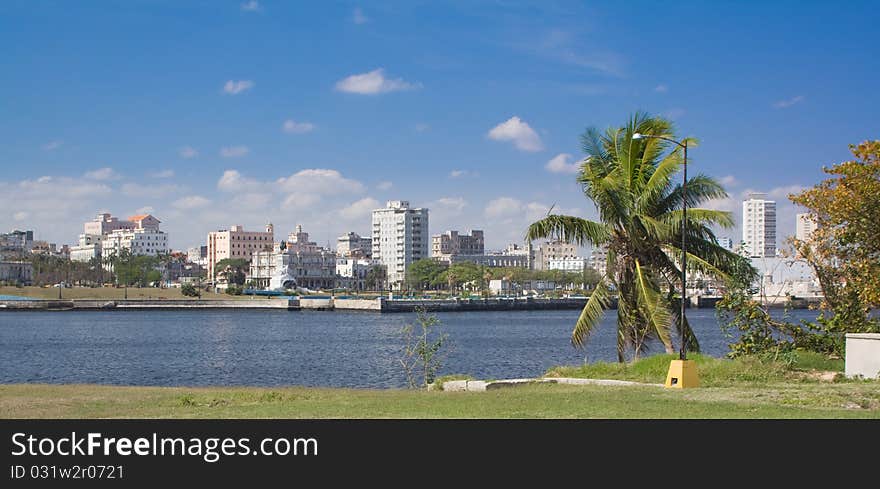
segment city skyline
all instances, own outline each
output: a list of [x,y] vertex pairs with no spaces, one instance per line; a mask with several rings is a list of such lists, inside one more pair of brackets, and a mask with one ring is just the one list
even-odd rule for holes
[[[644,110],[674,119],[680,136],[695,135],[702,143],[692,151],[693,169],[721,180],[731,196],[712,205],[733,212],[737,227],[717,234],[734,238],[741,235],[741,203],[750,192],[761,192],[777,202],[779,243],[795,232],[795,209],[786,196],[822,179],[821,167],[848,159],[847,146],[875,134],[878,123],[870,117],[879,100],[870,86],[879,69],[870,63],[870,4],[852,4],[845,14],[831,5],[804,4],[756,6],[747,18],[734,6],[690,6],[691,22],[671,22],[671,14],[652,4],[515,3],[508,6],[468,3],[297,6],[261,1],[259,10],[242,10],[238,1],[207,6],[158,1],[144,4],[93,4],[74,8],[39,2],[0,6],[0,40],[16,49],[4,54],[6,107],[0,119],[5,141],[0,150],[5,172],[0,178],[0,230],[34,229],[37,239],[73,245],[84,221],[105,210],[121,216],[149,213],[160,217],[174,250],[204,243],[207,232],[238,224],[257,230],[269,220],[285,233],[302,223],[322,245],[351,230],[369,236],[370,213],[389,200],[405,200],[431,210],[430,234],[469,229],[485,230],[487,250],[522,241],[526,226],[549,211],[596,217],[574,180],[579,136],[586,127],[620,124],[631,111]],[[642,40],[662,35],[669,54],[646,51]],[[673,53],[687,51],[687,63],[677,62]],[[644,14],[633,20],[627,13],[636,7]]]

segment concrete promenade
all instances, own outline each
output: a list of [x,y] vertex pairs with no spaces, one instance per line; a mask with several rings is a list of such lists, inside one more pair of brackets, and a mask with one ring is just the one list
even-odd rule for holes
[[0,310],[49,310],[53,311],[76,310],[139,310],[172,309],[178,310],[193,309],[243,309],[351,311],[368,311],[385,313],[412,312],[422,308],[428,311],[484,311],[582,309],[586,302],[586,298],[564,298],[560,299],[540,298],[434,299],[390,299],[382,297],[374,299],[323,297],[303,297],[294,298],[274,298],[215,300],[181,299],[123,300],[102,300],[84,299],[62,300],[0,300]]

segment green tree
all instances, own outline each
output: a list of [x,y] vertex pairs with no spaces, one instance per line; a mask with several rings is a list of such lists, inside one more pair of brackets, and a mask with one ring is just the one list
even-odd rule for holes
[[435,287],[437,279],[442,272],[446,270],[447,266],[430,258],[426,258],[414,262],[407,268],[407,283],[410,288],[417,290],[423,290]]
[[215,275],[224,279],[228,284],[241,286],[245,284],[246,277],[250,264],[248,260],[244,259],[226,259],[219,260],[215,266]]
[[445,356],[449,352],[443,349],[448,345],[448,335],[439,330],[440,321],[436,316],[428,314],[426,310],[422,308],[417,311],[416,323],[418,327],[408,323],[401,329],[400,334],[403,340],[401,355],[398,361],[404,371],[409,387],[414,388],[420,385],[424,387],[433,382]]
[[[550,215],[532,224],[527,231],[527,239],[554,238],[581,245],[607,246],[607,272],[598,282],[576,323],[571,338],[574,347],[582,347],[601,319],[615,291],[618,299],[617,322],[617,359],[623,363],[629,350],[637,359],[652,338],[659,339],[669,352],[673,351],[671,332],[677,331],[679,322],[674,309],[674,290],[680,290],[680,269],[676,260],[680,255],[683,191],[681,184],[674,183],[673,177],[682,167],[682,155],[679,147],[655,138],[632,139],[635,133],[675,138],[672,123],[664,118],[637,113],[622,127],[610,127],[604,133],[592,127],[582,135],[582,147],[586,157],[576,177],[585,194],[597,206],[599,221],[593,221],[574,216]],[[688,211],[686,225],[688,267],[721,278],[750,265],[744,258],[719,246],[711,226],[733,227],[731,213],[694,207],[710,199],[726,197],[726,192],[715,180],[704,175],[697,175],[687,180]],[[683,331],[689,351],[698,351],[700,345],[686,322]]]
[[365,286],[371,290],[378,290],[382,289],[384,290],[387,277],[387,269],[385,265],[375,265],[369,269],[365,277]]

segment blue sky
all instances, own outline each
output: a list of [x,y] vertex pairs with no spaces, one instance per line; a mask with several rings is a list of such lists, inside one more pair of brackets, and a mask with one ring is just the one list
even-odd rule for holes
[[[773,2],[421,2],[141,1],[120,2],[6,1],[0,7],[0,229],[33,228],[39,238],[73,244],[84,220],[105,209],[123,217],[145,209],[161,219],[175,249],[200,244],[208,231],[236,223],[255,229],[271,219],[280,237],[301,222],[321,244],[349,230],[368,233],[370,208],[394,198],[431,208],[431,232],[481,227],[493,249],[521,239],[526,225],[555,204],[555,211],[595,217],[593,206],[581,195],[567,166],[580,157],[578,138],[586,127],[620,125],[637,109],[674,118],[680,135],[696,136],[702,145],[691,152],[692,169],[722,179],[732,197],[711,205],[739,213],[739,201],[750,190],[767,192],[780,203],[780,235],[793,234],[795,217],[785,195],[822,179],[821,167],[849,158],[847,145],[878,136],[878,39],[872,2]],[[721,232],[737,239],[738,230]]]

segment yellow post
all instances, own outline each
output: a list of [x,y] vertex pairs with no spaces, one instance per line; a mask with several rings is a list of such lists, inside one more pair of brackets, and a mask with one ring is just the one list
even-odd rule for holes
[[693,360],[672,360],[668,372],[665,384],[665,388],[690,388],[699,387],[699,382],[696,365]]

